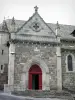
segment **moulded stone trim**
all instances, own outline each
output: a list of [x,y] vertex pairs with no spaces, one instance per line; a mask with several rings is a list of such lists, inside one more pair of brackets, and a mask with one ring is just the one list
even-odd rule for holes
[[49,72],[48,66],[46,64],[43,60],[39,58],[33,57],[30,61],[29,59],[27,63],[25,63],[24,72],[25,70],[25,78],[24,76],[25,80],[24,84],[27,85],[26,87],[25,85],[26,89],[28,88],[28,74],[30,67],[34,64],[40,65],[38,66],[41,68],[42,72],[42,90],[50,90],[50,85]]
[[25,63],[25,71],[28,72],[30,68],[33,64],[35,64],[39,65],[43,72],[49,73],[49,71],[48,67],[44,61],[43,60],[39,58],[34,57],[30,60],[26,62],[28,63]]
[[[66,61],[65,59],[66,67],[66,72],[71,72],[69,73],[74,72],[75,72],[75,58],[73,54],[71,53],[70,53],[66,55]],[[69,71],[68,68],[68,61],[67,60],[69,55],[73,56],[72,57],[72,62],[73,66],[72,64],[73,68],[73,71]]]

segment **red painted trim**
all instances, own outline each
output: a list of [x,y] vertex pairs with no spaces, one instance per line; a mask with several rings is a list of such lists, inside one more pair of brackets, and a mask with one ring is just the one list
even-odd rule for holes
[[42,74],[39,74],[39,89],[42,90]]
[[42,87],[42,73],[41,68],[37,65],[35,64],[34,66],[33,64],[29,70],[29,82],[28,80],[29,84],[28,82],[28,88],[31,89],[32,89],[32,74],[39,74],[39,88],[41,91]]
[[32,89],[32,74],[29,74],[29,89]]
[[30,72],[30,74],[43,74],[40,72]]

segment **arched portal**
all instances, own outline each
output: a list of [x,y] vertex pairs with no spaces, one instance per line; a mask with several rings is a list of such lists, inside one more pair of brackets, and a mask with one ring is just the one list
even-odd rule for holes
[[42,88],[42,71],[40,67],[36,64],[35,64],[31,66],[29,70],[29,82],[28,80],[29,84],[29,89],[37,90],[41,90]]

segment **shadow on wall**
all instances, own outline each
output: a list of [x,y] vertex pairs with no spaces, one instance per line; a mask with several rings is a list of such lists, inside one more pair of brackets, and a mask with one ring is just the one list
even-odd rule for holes
[[4,84],[0,84],[0,91],[3,91],[4,89]]

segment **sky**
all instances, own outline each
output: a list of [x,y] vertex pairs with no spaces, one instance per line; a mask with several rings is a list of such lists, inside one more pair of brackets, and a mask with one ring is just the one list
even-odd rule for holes
[[39,7],[38,12],[42,18],[43,18],[45,22],[50,23],[56,23],[58,20],[59,24],[75,25],[75,0],[0,0],[0,24],[4,19],[5,16],[5,19],[10,19],[14,16],[15,19],[21,20],[25,20],[25,21],[29,19],[29,16],[30,18],[33,14],[35,10],[34,11],[34,6],[38,5],[37,6]]

